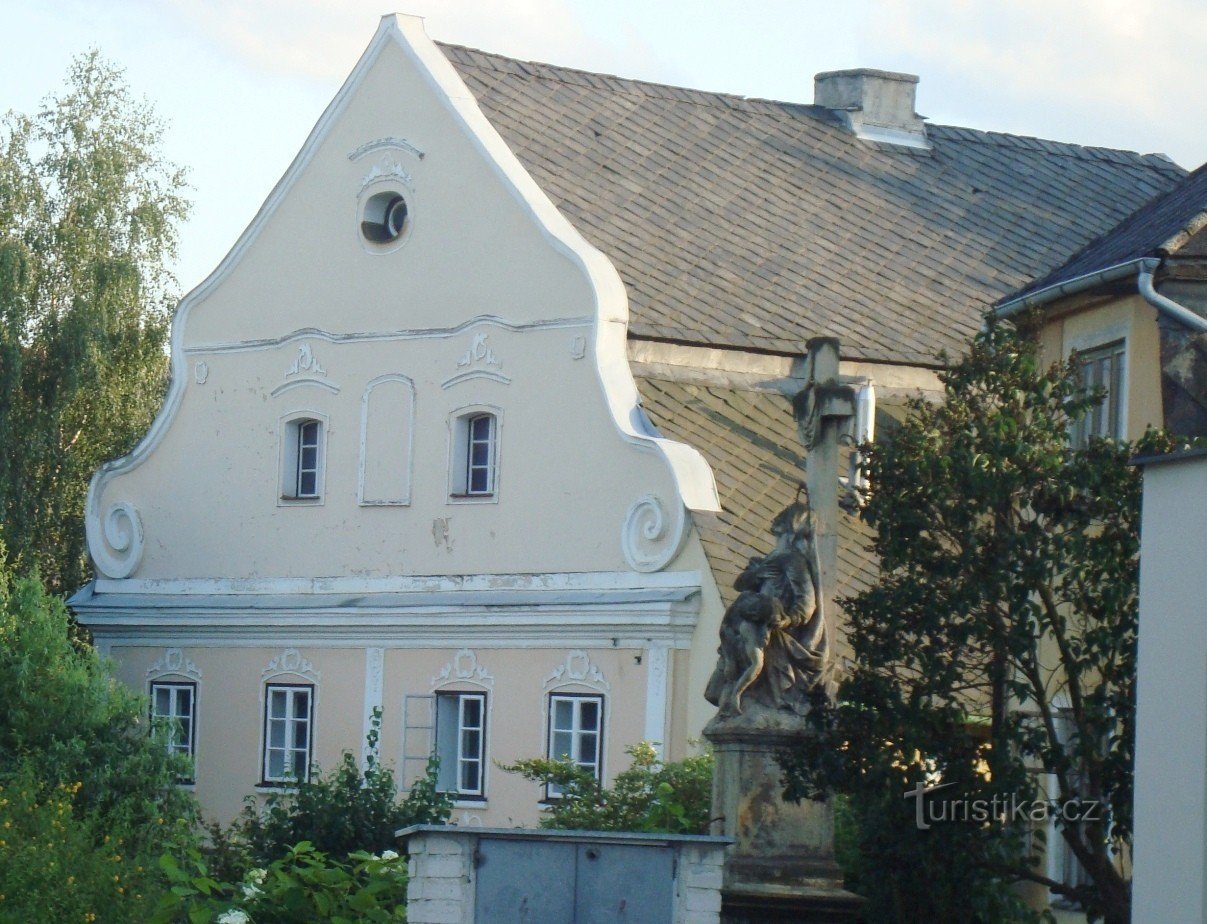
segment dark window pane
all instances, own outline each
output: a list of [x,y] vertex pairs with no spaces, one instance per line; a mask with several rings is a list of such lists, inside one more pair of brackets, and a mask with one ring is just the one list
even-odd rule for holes
[[581,722],[584,729],[598,730],[599,702],[592,700],[587,700],[582,702]]
[[462,775],[460,787],[463,791],[470,792],[477,792],[480,788],[479,781],[480,767],[478,763],[474,762],[462,763]]
[[315,472],[304,472],[300,474],[298,493],[303,496],[313,496],[317,494],[317,476]]
[[489,459],[489,448],[487,443],[474,443],[472,447],[471,456],[471,466],[487,466]]
[[482,704],[481,700],[474,698],[467,698],[464,702],[464,724],[476,728],[481,726],[481,712]]
[[273,690],[270,694],[270,715],[273,717],[284,717],[286,714],[286,702],[287,696],[285,691],[281,690]]
[[487,493],[489,490],[489,482],[487,470],[482,468],[471,469],[469,491],[471,493]]
[[269,754],[268,771],[268,777],[274,779],[279,779],[283,777],[284,773],[284,752],[279,750],[270,750]]

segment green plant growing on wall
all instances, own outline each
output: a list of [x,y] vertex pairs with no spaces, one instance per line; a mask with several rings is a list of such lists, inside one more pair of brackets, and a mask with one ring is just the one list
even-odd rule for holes
[[711,754],[698,755],[676,762],[662,762],[651,742],[641,742],[625,749],[632,758],[631,766],[617,775],[612,789],[605,788],[593,774],[566,759],[531,758],[500,766],[504,771],[519,774],[532,781],[559,788],[560,796],[548,805],[548,814],[540,820],[543,828],[708,834],[714,761]]
[[[1101,439],[1078,451],[1069,446],[1070,426],[1102,396],[1085,393],[1071,365],[1040,369],[1033,340],[993,323],[975,341],[967,357],[939,373],[946,395],[942,403],[912,402],[909,418],[892,437],[868,448],[873,493],[863,516],[877,531],[872,547],[881,562],[879,583],[843,604],[854,659],[835,705],[812,713],[816,735],[786,763],[789,796],[846,795],[859,854],[856,886],[869,896],[872,917],[923,921],[966,915],[987,920],[1010,920],[1023,914],[1007,885],[1033,882],[1115,924],[1129,920],[1129,882],[1117,858],[1127,855],[1131,836],[1140,477],[1127,463],[1133,447]],[[1050,879],[1036,861],[1044,830],[1026,818],[916,826],[916,799],[903,798],[919,784],[946,783],[945,796],[990,804],[1036,799],[1040,774],[1056,784],[1048,799],[1096,806],[1086,818],[1057,816],[1057,833],[1088,874],[1088,883]],[[1144,451],[1168,449],[1167,439],[1150,433]]]
[[168,268],[176,253],[177,225],[187,214],[184,171],[165,161],[159,150],[163,128],[148,105],[133,98],[118,69],[93,50],[73,60],[64,91],[48,98],[33,117],[9,112],[0,124],[0,446],[0,536],[22,571],[37,566],[48,587],[57,593],[75,589],[87,578],[82,522],[85,493],[91,473],[103,462],[126,453],[147,430],[160,403],[167,378],[165,344],[175,284]]

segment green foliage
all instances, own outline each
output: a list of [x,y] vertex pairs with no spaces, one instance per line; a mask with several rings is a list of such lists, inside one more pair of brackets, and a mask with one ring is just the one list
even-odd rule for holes
[[51,589],[61,592],[78,586],[87,575],[83,543],[82,514],[88,478],[102,462],[127,452],[148,427],[161,400],[167,372],[164,350],[175,283],[165,267],[175,256],[176,224],[187,214],[183,171],[163,161],[158,150],[162,127],[146,103],[133,99],[118,70],[94,51],[74,59],[64,92],[48,98],[33,117],[9,112],[0,124],[0,446],[0,537],[24,570],[37,565]]
[[[425,777],[418,781],[400,803],[393,770],[381,764],[377,754],[381,711],[375,711],[369,736],[365,769],[361,772],[352,754],[345,751],[338,766],[325,773],[313,772],[310,779],[292,788],[271,794],[262,807],[250,799],[236,825],[236,837],[247,844],[252,856],[262,863],[273,861],[304,840],[332,857],[344,857],[357,850],[382,851],[394,845],[396,831],[411,824],[445,824],[452,811],[452,798],[436,789],[437,762],[430,760]],[[231,850],[228,839],[220,841],[224,849]]]
[[542,828],[683,833],[709,833],[713,760],[711,753],[690,757],[682,761],[663,763],[651,742],[641,742],[625,749],[633,759],[630,767],[618,774],[612,789],[604,788],[595,776],[567,759],[557,760],[538,758],[523,760],[501,767],[507,772],[518,773],[531,781],[558,786],[563,794],[548,807],[548,815],[541,820]]
[[163,738],[150,732],[146,702],[114,679],[92,649],[72,640],[66,608],[33,578],[13,579],[5,566],[0,571],[0,783],[0,920],[63,920],[144,921],[160,884],[154,857],[191,842],[195,808],[191,797],[174,784],[185,767],[167,751]]
[[[1082,451],[1069,448],[1068,429],[1101,395],[1085,395],[1071,367],[1039,368],[1032,342],[1000,325],[992,325],[976,340],[968,357],[941,374],[946,398],[940,405],[917,400],[892,440],[869,447],[873,494],[863,514],[876,531],[873,547],[882,568],[878,585],[843,603],[855,659],[836,705],[813,713],[817,736],[785,764],[790,795],[847,794],[862,865],[855,878],[871,900],[870,915],[905,920],[963,920],[971,907],[980,920],[1011,920],[1023,912],[1002,905],[1009,881],[1037,881],[1114,921],[1127,920],[1128,885],[1112,859],[1130,841],[1140,477],[1126,462],[1134,448],[1100,439]],[[1026,828],[1016,823],[944,824],[917,831],[907,791],[920,781],[953,783],[950,792],[969,798],[1034,798],[1037,767],[1056,779],[1055,799],[1095,799],[1107,807],[1107,822],[1063,825],[1059,830],[1094,880],[1087,889],[1045,881],[1026,850]],[[1158,450],[1169,443],[1150,433],[1143,449]],[[1072,722],[1073,734],[1061,734],[1062,721]]]
[[160,888],[158,871],[146,852],[137,854],[135,845],[123,834],[110,833],[103,817],[79,809],[84,796],[79,782],[48,787],[33,766],[27,765],[6,776],[0,786],[0,921],[70,921],[142,922],[147,919]]
[[220,924],[303,924],[307,922],[329,922],[333,924],[354,924],[358,922],[405,922],[407,878],[405,860],[392,850],[375,855],[362,851],[352,852],[343,863],[334,860],[305,841],[291,848],[285,855],[262,868],[250,869],[240,882],[221,882],[212,877],[199,853],[190,853],[184,866],[168,855],[161,860],[161,869],[171,885],[148,920],[152,924],[203,924],[210,921]]
[[74,817],[95,819],[100,829],[123,832],[133,843],[131,852],[158,851],[173,839],[178,820],[192,821],[194,809],[192,798],[174,783],[188,769],[178,757],[169,754],[161,737],[150,734],[146,701],[115,679],[93,649],[72,639],[68,615],[62,601],[48,594],[36,578],[12,578],[7,568],[0,568],[0,703],[0,781],[31,771],[44,792],[58,786],[80,784],[72,803]]

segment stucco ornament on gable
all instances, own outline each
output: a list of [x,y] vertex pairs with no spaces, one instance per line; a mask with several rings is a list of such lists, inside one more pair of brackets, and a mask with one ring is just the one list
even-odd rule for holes
[[415,190],[415,181],[409,172],[395,159],[385,156],[366,173],[361,182],[360,191],[381,180],[396,180],[412,192]]
[[506,385],[511,383],[512,379],[495,370],[501,369],[503,364],[488,342],[489,334],[480,332],[474,335],[471,344],[457,361],[457,368],[466,370],[450,378],[442,383],[442,388],[446,389],[469,380],[485,378]]
[[572,684],[580,684],[606,693],[610,691],[611,685],[604,677],[602,672],[590,659],[584,650],[573,650],[568,653],[565,662],[555,667],[545,679],[544,684],[545,689]]
[[146,670],[145,675],[149,680],[168,675],[178,675],[185,676],[198,681],[202,678],[202,672],[191,659],[186,658],[181,648],[172,647],[165,649],[164,653]]
[[456,653],[451,661],[446,664],[431,679],[430,684],[433,689],[453,681],[462,681],[475,683],[489,689],[493,689],[495,677],[478,661],[475,651],[463,647]]
[[91,509],[86,517],[86,531],[90,556],[98,571],[106,577],[120,579],[131,576],[141,563],[144,547],[143,529],[137,508],[128,501],[111,504],[103,517],[97,517]]
[[298,355],[285,373],[286,378],[308,372],[312,375],[326,377],[327,372],[318,359],[309,343],[303,343],[298,348]]
[[621,540],[622,550],[627,562],[634,570],[645,573],[660,571],[673,561],[680,551],[687,532],[687,519],[682,505],[676,504],[676,513],[672,516],[660,499],[652,495],[646,495],[637,499],[628,510],[622,530]]
[[305,678],[317,684],[321,677],[320,672],[316,671],[312,663],[303,657],[296,648],[287,648],[279,655],[271,659],[262,671],[262,681],[283,674],[294,674]]

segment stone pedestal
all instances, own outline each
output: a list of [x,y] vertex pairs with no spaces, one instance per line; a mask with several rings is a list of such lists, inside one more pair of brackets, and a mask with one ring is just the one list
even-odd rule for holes
[[863,900],[842,888],[842,875],[833,855],[833,813],[831,804],[806,801],[796,804],[783,800],[782,772],[775,757],[794,745],[804,733],[797,718],[787,722],[774,715],[715,718],[703,732],[713,747],[716,763],[713,791],[713,833],[734,840],[726,852],[722,893],[722,921],[731,924],[787,922],[857,922]]

